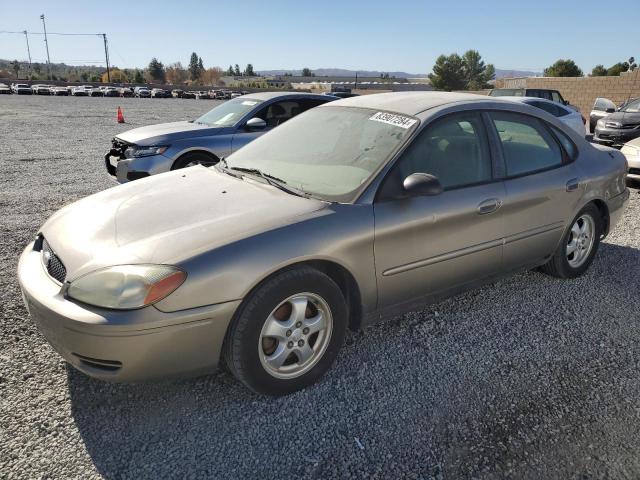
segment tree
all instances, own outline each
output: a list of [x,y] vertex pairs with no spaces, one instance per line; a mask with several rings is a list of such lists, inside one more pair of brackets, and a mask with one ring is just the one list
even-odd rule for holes
[[232,66],[230,65],[226,73],[227,76],[234,76],[234,71]]
[[149,83],[164,83],[166,80],[166,74],[164,66],[157,58],[153,57],[148,66],[146,72],[146,76]]
[[306,67],[302,69],[301,76],[305,77],[309,77],[313,76],[313,74],[311,70],[308,68]]
[[[116,68],[110,70],[111,82],[124,83],[128,82],[128,78],[126,74],[122,71]],[[106,72],[102,74],[101,81],[104,83],[108,82],[109,78]]]
[[486,65],[478,51],[474,50],[468,50],[462,57],[463,67],[466,84],[465,89],[476,90],[487,88],[488,81],[495,79],[495,69],[492,64]]
[[133,83],[138,83],[136,84],[144,83],[144,77],[142,72],[140,69],[136,69],[135,72],[133,79]]
[[599,64],[600,65],[597,65],[592,69],[591,76],[605,76],[609,75],[607,70],[603,65]]
[[436,60],[433,70],[428,76],[433,87],[440,90],[450,91],[455,90],[462,90],[466,88],[466,83],[465,76],[466,76],[464,63],[462,59],[458,54],[455,53],[448,56],[440,55]]
[[12,68],[14,71],[17,80],[19,78],[20,64],[17,60],[14,60],[11,64]]
[[205,70],[203,63],[203,61],[201,57],[199,57],[198,60],[198,67],[199,75],[201,75]]
[[237,76],[241,76],[241,71],[240,73],[239,65],[237,64],[235,64],[234,71],[234,75]]
[[255,76],[255,72],[254,72],[252,64],[247,64],[246,69],[245,67],[244,75],[247,76],[252,77],[250,76]]
[[544,77],[579,77],[583,76],[582,70],[577,66],[573,60],[569,59],[559,59],[552,65],[544,70]]
[[634,62],[630,67],[628,62],[619,62],[607,69],[607,74],[610,76],[618,76],[622,73],[630,70],[634,70],[637,66]]
[[199,58],[195,51],[191,55],[189,64],[188,69],[191,81],[195,81],[198,79],[201,72],[199,65]]
[[219,80],[223,73],[222,69],[219,67],[213,67],[203,71],[200,77],[200,81],[202,85],[217,85]]
[[166,78],[169,84],[184,84],[188,77],[188,72],[184,68],[180,62],[176,62],[171,64],[166,67]]

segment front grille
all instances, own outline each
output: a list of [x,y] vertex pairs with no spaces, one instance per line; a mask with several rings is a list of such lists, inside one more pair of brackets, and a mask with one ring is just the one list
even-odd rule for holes
[[116,372],[122,368],[122,362],[115,360],[96,359],[96,358],[89,357],[73,352],[72,354],[80,360],[81,364],[96,369],[102,370],[106,372]]
[[64,283],[66,276],[66,269],[65,267],[59,258],[51,248],[46,239],[43,238],[41,256],[42,254],[42,262],[50,276],[60,283]]
[[626,130],[639,128],[640,124],[636,123],[631,123],[623,124],[615,122],[606,122],[605,125],[606,129],[607,128]]

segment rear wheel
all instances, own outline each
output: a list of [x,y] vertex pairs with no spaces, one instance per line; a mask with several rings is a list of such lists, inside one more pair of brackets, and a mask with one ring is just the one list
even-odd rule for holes
[[598,248],[603,230],[603,221],[599,210],[594,204],[589,204],[580,211],[573,221],[570,228],[565,234],[560,245],[551,259],[541,267],[542,271],[550,275],[561,278],[574,278],[584,273],[592,262]]
[[231,325],[225,340],[225,359],[228,367],[236,377],[255,392],[271,395],[283,395],[299,390],[316,382],[333,363],[344,340],[347,322],[347,307],[340,288],[326,275],[308,266],[280,273],[262,285],[249,296]]
[[190,152],[183,155],[175,161],[172,170],[184,168],[197,165],[210,166],[217,164],[219,160],[203,152]]

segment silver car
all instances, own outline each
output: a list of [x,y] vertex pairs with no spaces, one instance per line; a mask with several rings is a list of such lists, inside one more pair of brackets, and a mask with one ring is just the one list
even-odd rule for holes
[[626,162],[620,151],[592,144],[544,110],[484,96],[431,92],[406,92],[369,95],[340,100],[310,110],[244,147],[214,167],[196,166],[108,189],[60,209],[42,227],[19,259],[18,277],[29,312],[55,350],[79,370],[99,379],[128,382],[168,376],[211,372],[223,360],[236,377],[257,392],[279,395],[312,385],[330,367],[342,345],[347,328],[360,328],[517,271],[536,267],[553,276],[568,279],[581,275],[590,265],[601,241],[620,220],[630,192],[625,186]]
[[118,181],[123,183],[152,175],[199,164],[211,166],[264,133],[307,110],[335,99],[330,97],[305,93],[269,92],[252,94],[220,104],[196,120],[161,124],[138,128],[124,132],[113,139],[111,150],[105,155],[105,163],[108,173]]

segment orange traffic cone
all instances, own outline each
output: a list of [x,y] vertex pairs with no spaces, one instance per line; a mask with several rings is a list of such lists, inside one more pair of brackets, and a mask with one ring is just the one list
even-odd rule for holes
[[120,106],[118,106],[117,113],[117,123],[125,123],[124,117]]

